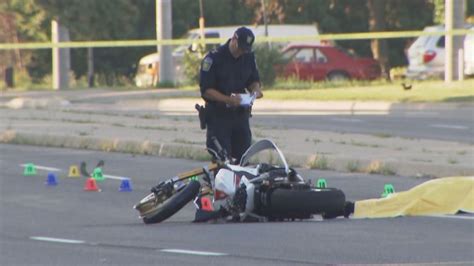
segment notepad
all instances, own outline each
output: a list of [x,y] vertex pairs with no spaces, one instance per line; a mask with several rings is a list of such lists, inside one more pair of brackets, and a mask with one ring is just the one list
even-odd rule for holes
[[241,99],[240,105],[243,106],[251,106],[255,100],[256,99],[256,95],[253,93],[251,94],[239,94],[239,95]]

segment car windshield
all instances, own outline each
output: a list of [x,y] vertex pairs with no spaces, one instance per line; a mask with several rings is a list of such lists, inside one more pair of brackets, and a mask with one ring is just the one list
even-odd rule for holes
[[287,50],[285,53],[284,52],[282,56],[284,60],[288,61],[292,59],[294,55],[298,52],[298,49],[291,49]]

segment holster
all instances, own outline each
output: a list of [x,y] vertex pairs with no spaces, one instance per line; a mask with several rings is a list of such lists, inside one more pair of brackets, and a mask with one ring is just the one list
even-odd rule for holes
[[195,108],[198,112],[198,116],[200,121],[200,127],[202,130],[206,129],[207,123],[207,118],[206,120],[207,115],[206,112],[206,108],[204,106],[197,104],[195,104]]

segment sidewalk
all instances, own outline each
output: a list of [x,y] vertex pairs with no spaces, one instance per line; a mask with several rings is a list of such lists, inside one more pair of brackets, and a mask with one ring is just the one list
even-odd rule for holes
[[[205,131],[200,130],[197,115],[172,117],[165,114],[194,114],[194,104],[197,99],[169,99],[181,91],[167,90],[117,92],[95,90],[91,91],[68,91],[57,94],[53,92],[38,92],[27,95],[22,93],[23,99],[14,99],[15,95],[0,95],[0,102],[2,106],[0,118],[0,142],[7,143],[52,146],[146,154],[161,156],[205,160],[209,157],[205,149]],[[424,175],[437,176],[472,175],[474,171],[473,161],[474,151],[473,146],[456,142],[390,137],[380,137],[369,135],[275,128],[267,128],[256,125],[253,129],[255,139],[267,138],[276,142],[291,165],[322,169],[334,169],[338,171],[355,171],[416,176]],[[262,99],[255,107],[255,113],[290,111],[295,113],[313,112],[330,113],[393,112],[397,108],[418,110],[422,108],[459,108],[459,104],[439,104],[435,105],[415,104],[366,103],[346,102],[331,103],[297,102],[280,102]],[[179,96],[195,97],[197,92],[185,92]]]

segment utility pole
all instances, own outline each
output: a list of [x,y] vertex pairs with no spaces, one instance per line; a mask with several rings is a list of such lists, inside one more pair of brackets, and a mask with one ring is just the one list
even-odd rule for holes
[[463,0],[445,0],[445,70],[444,74],[445,74],[444,80],[448,83],[461,78],[463,73],[464,69],[458,69],[463,66],[463,58],[459,58],[459,53],[463,54],[462,53],[463,45],[463,36],[453,36],[452,33],[453,29],[464,29],[465,15],[464,9],[465,1]]
[[200,13],[199,24],[201,39],[204,39],[205,37],[204,31],[205,25],[204,12],[202,0],[199,0]]
[[[61,48],[53,47],[52,52],[52,63],[53,89],[57,89],[56,90],[68,88],[69,82],[70,58],[70,48]],[[69,41],[69,34],[68,29],[62,26],[58,21],[54,20],[51,22],[52,36],[52,42],[57,43],[65,41]]]
[[87,50],[87,73],[88,87],[90,88],[94,87],[94,60],[93,49],[92,47],[88,47]]
[[[265,37],[268,37],[268,24],[266,11],[265,0],[261,0],[261,3],[263,15],[263,19],[265,31]],[[271,48],[271,44],[269,40],[267,43],[268,44],[268,48]]]
[[[157,39],[159,41],[172,38],[172,7],[171,0],[156,0],[156,27]],[[159,75],[158,79],[160,84],[167,83],[174,83],[174,71],[172,53],[172,46],[160,44],[157,48],[159,55]]]
[[204,13],[203,4],[202,0],[199,0],[200,14],[199,23],[200,35],[200,39],[201,41],[200,46],[198,50],[201,56],[202,54],[205,50],[205,42],[204,44],[205,36],[205,24]]

